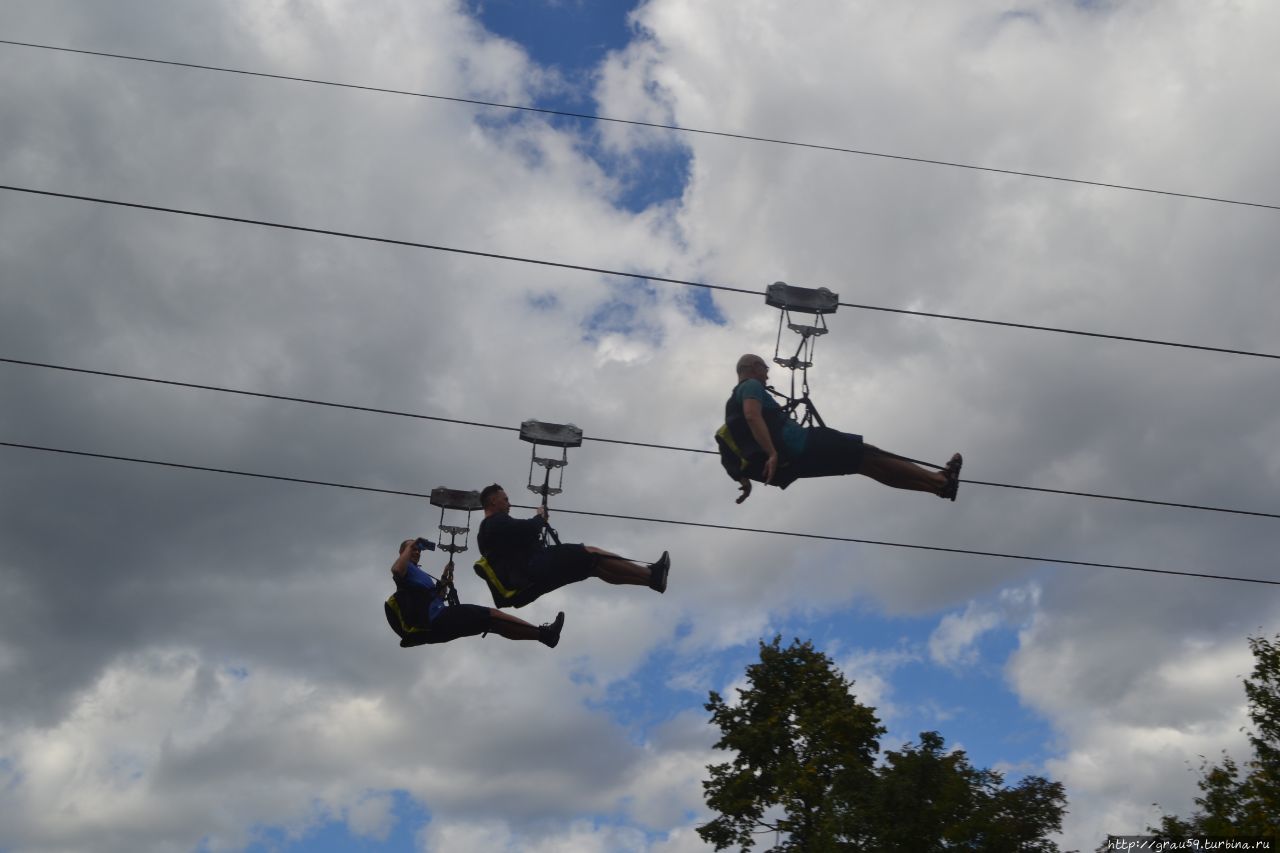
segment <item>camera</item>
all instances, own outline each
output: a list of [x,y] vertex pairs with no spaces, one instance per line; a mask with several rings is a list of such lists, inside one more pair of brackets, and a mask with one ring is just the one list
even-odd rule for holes
[[417,538],[414,544],[421,550],[436,550],[436,543],[432,541],[421,538]]

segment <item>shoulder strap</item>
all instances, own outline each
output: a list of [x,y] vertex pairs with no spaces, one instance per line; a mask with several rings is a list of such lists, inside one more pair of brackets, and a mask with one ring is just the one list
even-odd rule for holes
[[716,431],[715,436],[723,468],[730,477],[736,481],[743,476],[750,476],[751,464],[734,438],[729,426],[725,424]]

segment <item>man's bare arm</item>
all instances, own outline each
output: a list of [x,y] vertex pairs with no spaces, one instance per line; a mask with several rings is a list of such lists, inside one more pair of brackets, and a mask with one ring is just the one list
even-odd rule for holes
[[397,577],[402,577],[406,573],[408,564],[411,562],[411,557],[412,547],[406,547],[393,564],[391,568],[391,573]]
[[778,461],[778,455],[764,419],[762,403],[755,399],[745,399],[743,403],[743,412],[752,436],[767,455],[764,472],[764,482],[771,482],[776,472]]

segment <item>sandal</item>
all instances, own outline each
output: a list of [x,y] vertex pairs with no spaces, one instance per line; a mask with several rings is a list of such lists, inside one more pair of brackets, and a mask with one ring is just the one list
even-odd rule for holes
[[963,463],[962,455],[955,452],[943,470],[946,482],[937,493],[939,497],[955,502],[960,482],[959,474]]

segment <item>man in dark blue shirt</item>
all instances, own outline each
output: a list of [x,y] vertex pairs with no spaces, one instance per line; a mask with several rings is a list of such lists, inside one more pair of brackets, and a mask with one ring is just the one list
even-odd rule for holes
[[[797,479],[860,473],[895,488],[929,492],[954,500],[958,487],[962,456],[956,452],[942,472],[931,471],[900,457],[865,443],[861,435],[841,432],[824,427],[803,428],[786,414],[766,389],[769,366],[759,355],[745,354],[737,362],[738,383],[726,404],[726,428],[743,456],[756,466],[758,481],[785,488]],[[726,469],[743,491],[736,501],[741,504],[750,494],[752,477]]]
[[578,544],[545,545],[542,536],[547,516],[545,507],[538,507],[533,518],[516,520],[510,517],[510,503],[504,489],[498,483],[481,490],[481,501],[485,516],[476,535],[478,548],[505,588],[521,591],[518,607],[559,587],[595,576],[611,584],[646,585],[660,593],[665,592],[670,564],[669,554],[665,550],[659,560],[651,564],[638,563],[595,547]]
[[461,637],[491,632],[512,640],[537,640],[552,648],[558,644],[565,614],[559,613],[555,622],[548,625],[536,626],[493,608],[466,604],[449,604],[447,592],[452,585],[453,562],[448,562],[439,582],[419,567],[422,539],[402,541],[399,556],[391,568],[398,595],[404,594],[406,602],[425,603],[425,608],[414,607],[402,617],[415,624],[404,626],[427,630],[423,644],[443,643]]

